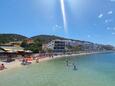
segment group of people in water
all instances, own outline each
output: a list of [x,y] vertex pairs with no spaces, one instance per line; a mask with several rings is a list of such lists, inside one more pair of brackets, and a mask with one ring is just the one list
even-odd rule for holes
[[[72,65],[73,66],[73,70],[78,70],[77,66],[74,62]],[[69,59],[66,59],[66,65],[68,68],[69,64]]]
[[[20,64],[25,65],[31,64],[33,60],[35,60],[37,64],[38,62],[39,64],[39,59],[41,58],[37,57],[33,58],[29,56],[29,57],[24,58],[22,59],[22,63]],[[66,61],[66,66],[68,67],[70,65],[73,67],[73,70],[78,70],[78,68],[76,64],[74,63],[70,64],[70,60],[67,58]],[[53,58],[52,55],[51,57]]]
[[6,68],[4,64],[0,64],[0,70],[4,70]]

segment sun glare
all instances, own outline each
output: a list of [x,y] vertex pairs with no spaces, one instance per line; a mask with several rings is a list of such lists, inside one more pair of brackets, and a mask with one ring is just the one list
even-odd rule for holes
[[68,33],[67,26],[67,22],[65,9],[65,5],[64,0],[60,0],[61,8],[63,19],[64,29],[65,33]]

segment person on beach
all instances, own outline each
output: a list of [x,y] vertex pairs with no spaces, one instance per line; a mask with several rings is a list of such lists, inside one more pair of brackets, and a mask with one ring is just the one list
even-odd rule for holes
[[21,64],[23,65],[26,65],[26,59],[24,57]]
[[2,65],[0,63],[0,70],[2,70]]
[[51,57],[54,58],[53,54],[52,53]]
[[1,64],[0,66],[0,70],[4,70],[6,68],[4,64]]
[[33,59],[31,58],[33,57],[28,57],[27,59],[27,63],[30,64],[31,64]]
[[36,58],[36,63],[39,63],[39,58]]

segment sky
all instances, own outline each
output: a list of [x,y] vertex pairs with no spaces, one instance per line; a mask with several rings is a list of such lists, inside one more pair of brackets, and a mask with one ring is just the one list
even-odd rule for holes
[[28,37],[32,37],[32,36],[45,34],[50,35],[55,35],[64,37],[69,38],[83,40],[90,41],[95,43],[106,44],[110,44],[115,45],[115,0],[64,0],[66,1],[62,0],[0,0],[0,33],[14,33],[24,35]]

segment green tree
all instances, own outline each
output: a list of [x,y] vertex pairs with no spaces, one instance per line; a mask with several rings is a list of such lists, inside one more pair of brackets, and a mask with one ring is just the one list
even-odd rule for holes
[[21,47],[26,48],[29,46],[26,40],[25,40],[21,43]]
[[42,51],[42,40],[38,39],[34,40],[34,42],[30,44],[28,44],[26,40],[23,41],[21,45],[21,47],[22,47],[26,50],[30,50],[35,53]]

